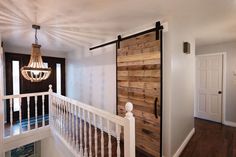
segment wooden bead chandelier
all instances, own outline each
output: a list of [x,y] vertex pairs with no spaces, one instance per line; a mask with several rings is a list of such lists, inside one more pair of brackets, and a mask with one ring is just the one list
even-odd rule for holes
[[21,68],[21,72],[24,78],[32,82],[39,82],[45,80],[50,76],[51,72],[51,68],[46,68],[43,62],[40,50],[41,45],[38,45],[37,30],[41,29],[40,28],[40,26],[36,25],[32,25],[32,28],[35,29],[35,44],[32,44],[32,50],[30,60],[27,66],[25,66]]

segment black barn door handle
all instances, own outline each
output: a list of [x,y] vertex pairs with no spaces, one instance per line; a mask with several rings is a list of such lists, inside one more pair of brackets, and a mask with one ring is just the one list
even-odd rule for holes
[[157,107],[158,98],[156,96],[154,103],[154,113],[156,118],[158,118]]

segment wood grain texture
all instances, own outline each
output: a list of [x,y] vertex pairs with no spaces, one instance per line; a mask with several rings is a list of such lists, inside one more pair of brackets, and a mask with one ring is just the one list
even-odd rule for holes
[[160,52],[153,52],[151,53],[143,53],[131,55],[120,56],[119,55],[117,60],[118,64],[120,62],[127,62],[138,61],[151,60],[160,59]]
[[[155,33],[153,32],[134,38],[122,41],[120,44],[120,48],[117,51],[117,96],[118,114],[124,117],[125,113],[125,103],[129,101],[134,104],[134,108],[133,112],[136,119],[136,147],[140,150],[144,151],[148,156],[155,157],[160,157],[160,132],[161,134],[160,125],[161,120],[160,116],[161,84],[161,64],[160,41],[156,39]],[[157,97],[157,107],[155,107],[155,101]]]
[[138,65],[136,66],[145,65],[154,65],[159,63],[160,65],[160,59],[150,59],[148,60],[135,61],[125,62],[119,62],[117,63],[118,67],[129,66],[133,66]]

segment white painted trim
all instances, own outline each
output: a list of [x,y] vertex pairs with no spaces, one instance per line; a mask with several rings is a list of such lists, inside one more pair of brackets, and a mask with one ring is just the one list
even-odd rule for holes
[[194,65],[194,70],[195,68],[194,77],[194,115],[192,116],[196,117],[196,113],[197,99],[197,90],[198,92],[197,87],[197,64],[196,66],[197,62],[197,57],[195,54]]
[[[0,157],[1,157],[5,156],[3,150],[3,143],[4,129],[3,131],[4,125],[4,104],[2,100],[0,98]],[[3,70],[4,70],[3,67],[4,62],[3,57],[3,50],[1,46],[0,47],[0,77],[1,75],[0,80],[0,97],[4,95],[4,90],[3,81],[4,77],[3,73],[4,75]],[[0,40],[1,42],[1,38],[0,36]]]
[[23,94],[15,95],[11,95],[1,96],[0,99],[4,99],[19,98],[32,97],[36,96],[49,95],[49,92],[38,92],[36,93],[31,93]]
[[4,152],[6,152],[15,148],[28,144],[33,142],[38,141],[51,136],[50,127],[51,126],[44,126],[46,127],[41,127],[37,129],[31,130],[15,136],[9,137],[4,139]]
[[52,95],[53,96],[62,100],[67,101],[67,102],[79,107],[91,113],[95,113],[96,115],[105,119],[109,119],[110,121],[120,125],[123,126],[125,126],[128,120],[127,119],[113,114],[109,112],[105,111],[101,109],[96,108],[90,105],[85,104],[76,100],[69,98],[65,96],[63,96],[53,92]]
[[224,125],[232,127],[236,127],[236,122],[226,121],[224,121]]
[[226,97],[227,93],[226,86],[227,79],[226,81],[227,77],[227,53],[225,52],[221,53],[223,54],[223,63],[224,61],[223,66],[223,85],[222,90],[223,88],[223,93],[222,97],[223,95],[222,108],[222,119],[223,117],[222,122],[224,124],[226,120]]
[[[221,121],[223,121],[220,123],[225,124],[226,118],[226,91],[227,93],[226,88],[227,71],[227,52],[219,52],[217,53],[212,53],[196,55],[195,58],[197,58],[197,56],[208,56],[219,55],[223,55],[223,74],[222,72],[223,77],[222,82],[223,80],[222,85],[222,91],[223,89],[222,96],[222,117]],[[197,86],[195,86],[195,93],[194,110],[194,117],[196,117],[197,98]],[[195,85],[197,84],[196,80],[197,74],[197,68],[196,63],[198,62],[195,62]]]
[[[69,98],[58,94],[56,93],[50,92],[50,100],[51,100],[49,105],[52,106],[53,103],[57,104],[56,105],[55,109],[51,110],[50,114],[54,117],[54,116],[57,117],[55,118],[49,118],[52,120],[52,124],[56,127],[53,127],[61,137],[62,139],[66,141],[67,137],[63,137],[66,136],[61,132],[60,123],[60,118],[58,121],[58,117],[54,115],[58,114],[61,114],[60,110],[61,106],[60,108],[61,101],[71,104],[69,107],[69,111],[67,112],[77,115],[74,111],[74,107],[76,107],[81,108],[79,116],[83,115],[83,117],[79,118],[84,120],[82,121],[88,122],[90,127],[91,123],[92,125],[91,117],[91,113],[99,118],[100,122],[100,126],[103,128],[104,123],[103,120],[107,120],[107,127],[109,136],[111,132],[110,132],[109,128],[112,129],[109,124],[112,123],[119,126],[119,127],[123,127],[124,133],[124,156],[127,157],[135,157],[135,120],[133,116],[132,109],[133,111],[133,104],[129,102],[127,103],[126,103],[125,107],[126,113],[124,118],[110,113],[105,111],[83,103]],[[69,118],[69,121],[72,121],[72,128],[74,127],[73,123],[75,123],[73,119]],[[72,142],[71,138],[67,141],[66,145]],[[72,144],[70,149],[75,150]],[[70,131],[69,136],[71,137],[72,133]],[[116,132],[121,129],[116,128]],[[87,137],[87,135],[85,131],[85,135],[81,135]],[[88,120],[88,114],[89,113],[90,117]],[[85,145],[85,149],[87,149],[86,146],[86,142]],[[83,111],[83,114],[81,114],[81,111]],[[104,128],[100,130],[104,131]],[[103,146],[103,142],[102,140],[102,144]],[[73,107],[70,106],[72,105]],[[71,124],[70,127],[71,129]],[[85,129],[86,131],[86,126]],[[73,134],[74,136],[74,131]]]
[[193,128],[183,142],[179,148],[173,156],[174,157],[179,157],[184,149],[187,145],[190,140],[194,134],[195,132],[195,128]]
[[213,53],[201,54],[195,56],[210,56],[219,55],[223,55],[227,52],[215,52],[217,53]]

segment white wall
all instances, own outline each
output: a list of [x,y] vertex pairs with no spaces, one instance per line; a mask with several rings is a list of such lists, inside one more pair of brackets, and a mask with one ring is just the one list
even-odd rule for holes
[[[176,20],[168,19],[168,32],[164,32],[164,85],[163,94],[164,92],[163,109],[163,153],[165,157],[169,157],[174,155],[190,132],[194,127],[193,111],[194,101],[194,81],[195,77],[194,74],[195,64],[194,60],[195,54],[195,41],[191,33],[187,32],[182,22],[181,24]],[[116,67],[115,62],[115,45],[112,47],[107,47],[102,49],[98,49],[99,52],[90,53],[87,48],[78,50],[78,52],[70,54],[67,58],[67,92],[68,96],[92,105],[109,111],[114,113],[116,106],[116,75],[115,71]],[[187,55],[183,53],[183,41],[187,41],[191,43],[191,54]],[[134,32],[138,31],[134,29]]]
[[74,157],[73,155],[67,148],[57,137],[53,136],[50,137],[43,140],[41,140],[41,156],[44,157]]
[[[180,147],[185,139],[194,128],[194,120],[193,116],[194,112],[194,84],[195,76],[194,72],[195,66],[195,41],[192,34],[190,30],[187,30],[187,22],[181,22],[181,19],[174,19],[170,18],[168,21],[168,32],[164,34],[164,98],[164,102],[163,106],[164,110],[163,129],[163,152],[165,157],[178,156],[180,152]],[[191,45],[191,54],[183,54],[183,42],[188,41]]]
[[116,68],[115,59],[116,55],[115,51],[115,46],[113,45],[97,50],[89,51],[89,48],[82,49],[68,55],[67,60],[67,79],[66,77],[67,83],[67,95],[70,97],[85,103],[105,110],[114,113],[116,112]]
[[[163,152],[166,157],[173,156],[194,126],[193,117],[194,81],[194,55],[195,51],[194,50],[195,44],[191,34],[187,31],[183,23],[176,20],[170,19],[168,22],[168,32],[164,33],[164,95],[163,106],[164,110],[163,125]],[[116,109],[116,80],[115,49],[115,45],[104,48],[91,52],[87,49],[89,48],[80,49],[76,52],[68,53],[66,62],[66,73],[67,95],[70,97],[114,113]],[[42,142],[42,156],[43,156],[49,153],[50,157],[55,156],[61,157],[58,153],[53,154],[50,150],[61,148],[55,145],[53,139],[48,139]],[[190,42],[192,51],[190,55],[183,54],[182,49],[182,45],[184,41]],[[7,51],[13,52],[14,49],[7,48]],[[24,48],[21,52],[27,52]],[[57,56],[59,54],[53,54],[53,56]],[[19,53],[19,49],[15,49]]]
[[[4,111],[3,107],[3,103],[4,102],[0,101],[0,136],[1,134],[0,139],[0,157],[4,156],[3,155],[3,141],[2,136],[3,138],[2,134],[3,136],[3,113],[4,115],[3,109]],[[0,48],[0,96],[3,96],[4,92],[3,83],[3,51],[1,47]],[[1,33],[0,35],[0,44],[1,42]]]
[[[226,116],[225,114],[226,121],[236,123],[236,113],[235,115],[236,107],[236,99],[235,95],[236,91],[236,41],[232,41],[232,42],[223,43],[219,44],[202,46],[203,47],[197,47],[196,52],[196,54],[205,54],[222,52],[226,52],[227,54],[227,64],[226,69],[227,67],[226,76]],[[235,71],[235,76],[234,74]]]
[[[171,127],[172,125],[171,132],[172,130],[171,137],[172,148],[173,154],[178,149],[187,136],[191,131],[194,127],[194,121],[193,117],[194,111],[194,89],[195,71],[194,73],[195,67],[195,41],[192,35],[186,30],[186,26],[184,26],[179,23],[177,25],[173,25],[175,29],[172,40],[174,40],[172,60],[172,98],[171,117],[172,115],[171,122]],[[191,45],[191,54],[183,54],[183,41],[188,41]]]
[[[166,157],[173,156],[182,143],[194,126],[193,117],[194,65],[194,47],[195,43],[190,33],[186,33],[186,29],[182,29],[182,25],[170,19],[168,27],[168,32],[164,32],[164,96],[163,105],[164,109],[163,126],[163,152]],[[92,52],[87,49],[89,48],[80,49],[76,52],[72,53],[68,53],[66,67],[67,95],[70,97],[114,113],[116,109],[116,81],[115,48],[115,44],[114,46],[103,48]],[[51,150],[59,148],[53,143],[53,139],[48,139],[42,142],[42,154],[47,154]],[[182,45],[185,40],[191,43],[191,47],[192,53],[189,55],[183,54],[182,49]],[[57,153],[53,155],[60,157]],[[54,148],[49,148],[50,144]]]
[[[170,45],[171,33],[169,29],[170,28],[168,28],[168,32],[164,32],[163,37],[163,105],[163,121],[162,119],[163,125],[162,133],[163,137],[162,136],[163,155],[166,157],[170,157],[171,151],[171,109],[171,94],[172,96],[171,89],[172,84],[171,79],[171,67],[172,67],[171,63],[171,59],[172,53]],[[168,26],[169,26],[170,23],[168,23]]]

